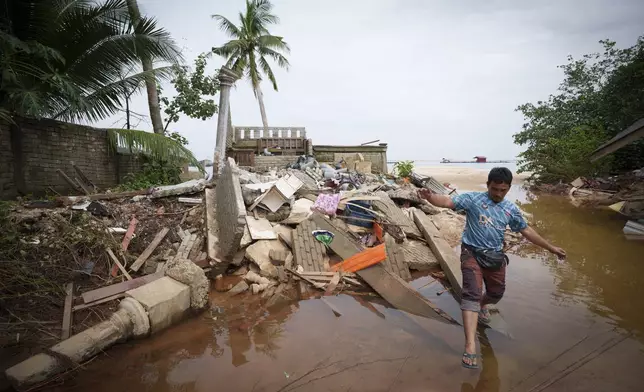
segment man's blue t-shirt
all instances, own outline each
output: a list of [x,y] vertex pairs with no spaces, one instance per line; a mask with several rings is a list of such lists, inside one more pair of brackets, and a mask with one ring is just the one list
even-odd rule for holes
[[518,207],[513,203],[505,199],[499,203],[495,203],[489,196],[487,192],[469,192],[452,197],[456,210],[464,210],[466,213],[466,225],[462,238],[462,242],[473,247],[488,250],[502,251],[503,246],[504,234],[505,228],[509,225],[512,231],[517,232],[526,228],[527,224]]

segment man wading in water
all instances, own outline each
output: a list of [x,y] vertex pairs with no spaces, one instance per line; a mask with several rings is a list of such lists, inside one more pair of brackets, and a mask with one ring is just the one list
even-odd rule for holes
[[[419,190],[419,195],[435,206],[466,211],[466,225],[462,236],[461,265],[463,284],[461,307],[465,333],[465,348],[462,360],[463,366],[467,368],[478,368],[475,337],[477,322],[487,325],[490,321],[490,314],[487,305],[498,303],[504,294],[506,269],[509,261],[503,250],[504,232],[507,225],[515,232],[519,232],[531,242],[562,258],[566,257],[566,251],[551,244],[541,237],[535,230],[528,226],[519,209],[514,203],[504,199],[511,186],[512,174],[508,168],[496,167],[489,172],[487,184],[488,192],[470,192],[452,197],[435,194],[426,189]],[[483,295],[483,282],[485,286],[485,295]]]

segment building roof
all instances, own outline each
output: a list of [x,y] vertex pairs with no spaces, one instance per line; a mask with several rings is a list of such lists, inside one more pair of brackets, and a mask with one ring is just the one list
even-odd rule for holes
[[633,124],[602,145],[593,152],[590,157],[591,161],[595,161],[626,146],[627,145],[639,139],[644,138],[644,118],[641,118]]

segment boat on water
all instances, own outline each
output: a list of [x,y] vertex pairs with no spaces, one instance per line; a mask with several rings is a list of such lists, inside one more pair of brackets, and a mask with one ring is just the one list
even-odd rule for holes
[[483,156],[477,156],[472,159],[468,161],[458,160],[451,160],[444,158],[439,162],[442,163],[512,163],[512,161],[508,160],[501,160],[491,161],[487,160],[487,158]]

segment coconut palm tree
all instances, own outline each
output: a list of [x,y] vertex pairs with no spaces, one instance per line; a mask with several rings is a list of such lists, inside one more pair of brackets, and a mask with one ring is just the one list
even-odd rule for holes
[[149,76],[168,78],[171,74],[171,66],[144,71],[137,71],[123,78],[123,70],[140,68],[141,56],[166,62],[175,63],[182,59],[179,50],[167,31],[158,27],[153,19],[142,17],[136,24],[132,23],[125,0],[107,0],[98,3],[90,0],[6,0],[6,6],[0,7],[0,97],[0,106],[6,113],[33,117],[47,117],[68,121],[96,121],[114,114],[122,106],[124,91],[138,90]]
[[220,29],[229,35],[232,39],[220,47],[213,47],[212,52],[227,59],[226,66],[236,72],[245,75],[250,81],[259,104],[263,125],[266,130],[268,124],[260,84],[262,80],[262,73],[270,80],[275,91],[278,91],[276,79],[267,59],[273,59],[280,67],[288,69],[289,63],[284,54],[290,53],[290,48],[282,37],[271,35],[268,30],[268,26],[279,23],[279,18],[271,13],[272,5],[269,0],[247,0],[245,13],[240,13],[239,18],[240,25],[236,26],[233,22],[221,15],[212,15],[212,18],[218,21]]
[[[6,0],[0,8],[0,121],[12,122],[14,116],[40,118],[44,117],[73,122],[100,120],[118,112],[123,106],[126,96],[140,89],[148,78],[169,78],[172,74],[172,66],[140,71],[142,57],[174,64],[182,60],[178,47],[166,31],[158,27],[153,19],[143,17],[133,23],[125,0]],[[161,135],[145,132],[112,130],[110,138],[138,151],[164,160],[175,159],[197,163],[191,152],[175,141]]]
[[[154,77],[150,77],[145,80],[149,111],[154,133],[163,134],[164,132],[163,122],[161,117],[161,113],[158,93],[156,81]],[[128,7],[131,19],[136,25],[140,20],[140,12],[138,6],[137,0],[127,0]],[[150,57],[143,54],[141,59],[143,71],[153,71],[153,66],[152,60]]]

